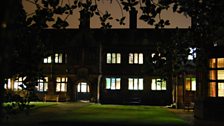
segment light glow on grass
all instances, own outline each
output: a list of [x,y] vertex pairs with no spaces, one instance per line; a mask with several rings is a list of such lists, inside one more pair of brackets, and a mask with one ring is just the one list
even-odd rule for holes
[[35,105],[33,106],[38,108],[50,106],[57,105],[57,103],[55,102],[30,102],[30,105]]
[[95,104],[88,106],[75,110],[72,111],[73,114],[66,117],[62,117],[61,120],[72,121],[82,122],[105,123],[109,123],[130,124],[173,124],[177,125],[181,124],[186,125],[187,123],[182,119],[178,117],[174,114],[168,111],[164,108],[163,107],[149,106],[136,106],[116,105],[104,105]]
[[168,110],[164,107],[154,106],[141,106],[119,105],[104,105],[88,103],[77,102],[73,103],[59,102],[58,103],[54,102],[32,102],[31,105],[35,105],[30,109],[35,111],[31,111],[29,116],[23,115],[25,114],[15,115],[17,116],[5,124],[24,124],[31,125],[35,124],[54,125],[54,126],[61,125],[71,125],[75,124],[80,125],[110,125],[108,126],[115,125],[157,125],[168,126],[166,125],[173,126],[185,126],[190,125],[186,121]]

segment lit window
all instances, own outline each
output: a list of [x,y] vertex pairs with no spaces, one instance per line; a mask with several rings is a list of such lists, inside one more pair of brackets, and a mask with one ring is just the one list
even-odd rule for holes
[[119,78],[106,78],[106,89],[117,90],[121,89],[120,88],[121,82],[120,83],[121,79]]
[[106,55],[107,61],[106,59],[107,64],[120,64],[121,62],[121,54],[119,53],[107,53],[107,57]]
[[224,97],[224,82],[220,83],[218,83],[218,97]]
[[5,82],[4,88],[7,89],[11,89],[11,79],[6,79]]
[[107,53],[107,63],[112,63],[111,57],[111,53]]
[[52,57],[51,56],[47,56],[49,57],[44,58],[44,63],[52,63]]
[[131,52],[129,55],[129,64],[133,64],[134,62],[134,56]]
[[143,53],[129,53],[129,64],[143,64]]
[[208,84],[209,88],[209,96],[212,97],[224,97],[224,58],[213,58],[209,60],[209,86]]
[[217,73],[217,79],[220,80],[224,80],[224,70],[218,70]]
[[27,77],[17,77],[19,78],[15,80],[14,83],[14,89],[13,87],[14,91],[22,90],[22,87],[26,88],[26,87],[23,82],[26,78]]
[[115,64],[116,62],[116,53],[112,53],[112,64]]
[[217,68],[224,68],[224,58],[217,58]]
[[210,82],[209,85],[210,89],[209,87],[209,96],[212,97],[216,97],[216,83],[214,82]]
[[128,89],[131,90],[143,90],[143,78],[129,78],[128,81]]
[[90,92],[89,89],[89,85],[85,82],[80,82],[77,86],[77,92],[80,92],[85,93]]
[[209,79],[212,80],[216,80],[216,70],[210,70],[209,73]]
[[57,77],[56,80],[56,92],[67,92],[67,82],[68,78],[66,77]]
[[120,64],[121,62],[121,54],[119,53],[117,53],[117,63]]
[[152,79],[151,88],[151,90],[166,90],[166,81],[163,79]]
[[139,56],[139,64],[143,64],[143,53],[140,53]]
[[196,48],[189,48],[190,52],[189,50],[188,60],[194,60],[196,57]]
[[48,77],[44,77],[44,79],[39,79],[38,81],[38,85],[36,87],[37,91],[42,92],[46,92],[48,89]]
[[55,63],[62,63],[63,54],[61,53],[55,53]]
[[186,78],[185,81],[185,89],[188,91],[196,91],[196,78]]
[[210,59],[209,67],[211,68],[215,68],[216,66],[216,59],[214,58],[212,59]]

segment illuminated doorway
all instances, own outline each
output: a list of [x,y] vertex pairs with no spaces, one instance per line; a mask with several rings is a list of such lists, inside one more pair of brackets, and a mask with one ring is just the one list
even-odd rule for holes
[[87,82],[80,82],[79,84],[78,82],[77,89],[77,100],[82,101],[89,101],[90,99],[90,91],[89,86]]

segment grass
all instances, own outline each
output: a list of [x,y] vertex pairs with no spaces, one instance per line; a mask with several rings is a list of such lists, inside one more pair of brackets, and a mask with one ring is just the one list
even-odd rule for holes
[[[54,102],[30,102],[30,106],[31,105],[38,108],[41,107],[45,107],[53,105],[56,105],[58,103]],[[11,105],[13,103],[11,102],[6,102],[8,103],[4,103],[3,106]]]
[[53,102],[30,102],[30,105],[34,106],[34,109],[46,107],[53,106],[57,105],[57,103]]
[[104,105],[95,104],[81,108],[77,110],[73,110],[71,115],[64,117],[60,118],[60,120],[69,121],[85,122],[94,123],[104,123],[115,124],[119,124],[138,125],[136,124],[143,125],[151,124],[156,125],[164,125],[168,124],[179,125],[186,125],[187,123],[182,119],[178,117],[173,113],[170,112],[166,110],[166,108],[155,106],[137,106],[117,105]]
[[25,125],[54,125],[54,126],[61,125],[87,125],[91,124],[102,125],[153,125],[168,126],[166,125],[175,126],[179,126],[188,125],[187,122],[173,113],[167,110],[167,108],[156,106],[139,106],[117,105],[105,105],[86,103],[59,103],[49,102],[45,103],[41,102],[30,103],[35,106],[31,112],[29,116],[22,114],[18,115],[11,121],[6,122],[6,126],[18,124]]

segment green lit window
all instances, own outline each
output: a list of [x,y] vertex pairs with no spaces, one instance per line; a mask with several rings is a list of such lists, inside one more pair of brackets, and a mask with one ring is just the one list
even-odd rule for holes
[[106,78],[106,89],[115,90],[120,90],[121,86],[121,78],[115,78],[111,77],[113,78]]
[[151,90],[166,90],[166,81],[163,79],[152,79],[151,88]]

